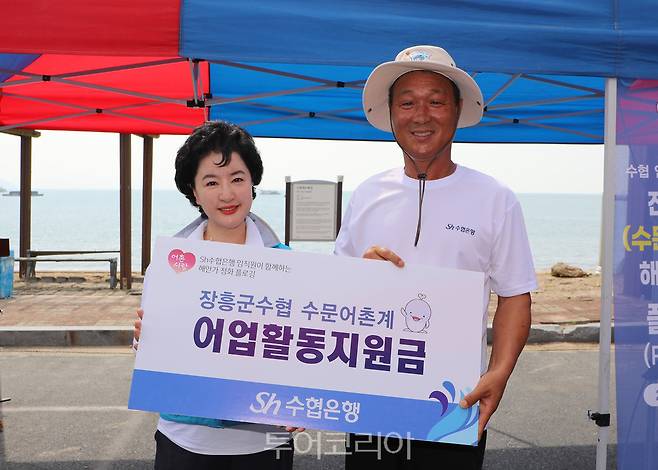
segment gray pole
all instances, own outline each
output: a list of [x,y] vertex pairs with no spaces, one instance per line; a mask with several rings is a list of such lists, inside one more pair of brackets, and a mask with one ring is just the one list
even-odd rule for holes
[[285,195],[285,231],[284,244],[289,246],[291,237],[291,226],[292,216],[291,212],[292,184],[290,176],[286,176],[285,179],[286,186]]
[[131,143],[131,135],[122,133],[120,136],[120,289],[132,289],[131,245]]
[[152,196],[153,148],[153,136],[143,135],[143,175],[142,198],[142,244],[141,248],[142,252],[141,273],[145,274],[147,268],[150,263],[151,257]]
[[337,238],[339,232],[341,227],[342,219],[342,206],[343,184],[343,175],[338,175],[337,180],[336,193],[337,191],[336,212],[336,230],[335,237]]
[[[610,414],[610,368],[611,346],[611,314],[613,303],[613,257],[614,235],[615,185],[616,124],[617,98],[617,78],[607,78],[605,88],[605,121],[604,144],[604,185],[602,207],[602,228],[601,271],[602,275],[601,286],[599,357],[598,412],[602,414]],[[607,463],[607,447],[609,440],[609,427],[598,427],[598,433],[596,459],[596,470],[605,470]]]
[[[20,220],[19,255],[22,257],[27,257],[31,248],[31,193],[32,189],[31,182],[32,176],[31,172],[32,160],[32,138],[28,136],[21,136],[21,157],[20,180]],[[19,273],[20,277],[26,277],[27,263],[21,262],[19,268]]]

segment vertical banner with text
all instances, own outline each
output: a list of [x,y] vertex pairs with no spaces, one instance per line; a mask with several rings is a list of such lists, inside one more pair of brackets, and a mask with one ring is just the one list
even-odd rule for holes
[[618,470],[646,470],[658,468],[658,81],[652,80],[620,79],[618,89],[616,172],[614,268],[614,306],[618,431]]

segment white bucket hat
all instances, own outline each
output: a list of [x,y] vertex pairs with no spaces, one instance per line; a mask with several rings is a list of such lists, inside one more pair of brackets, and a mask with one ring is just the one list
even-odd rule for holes
[[382,63],[372,71],[365,85],[362,96],[364,112],[369,122],[375,127],[381,130],[391,132],[390,114],[388,101],[390,88],[397,79],[408,72],[419,70],[425,70],[439,73],[452,81],[459,88],[463,104],[457,127],[461,128],[475,125],[480,122],[483,114],[483,99],[481,91],[474,79],[467,73],[456,67],[454,60],[445,50],[439,47],[426,45],[421,45],[408,48],[400,52],[396,57],[394,61]]

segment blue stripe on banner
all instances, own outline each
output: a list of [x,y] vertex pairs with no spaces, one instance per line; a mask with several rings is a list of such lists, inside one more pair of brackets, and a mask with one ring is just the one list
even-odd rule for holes
[[[396,434],[408,438],[474,445],[477,440],[477,407],[464,410],[454,403],[445,404],[435,400],[419,400],[299,387],[185,375],[136,369],[133,374],[132,384],[128,408],[134,409],[249,422],[254,422],[370,434]],[[311,409],[306,407],[307,399],[323,400],[319,408]],[[354,403],[358,403],[358,410],[354,408]],[[331,411],[330,403],[336,411]]]

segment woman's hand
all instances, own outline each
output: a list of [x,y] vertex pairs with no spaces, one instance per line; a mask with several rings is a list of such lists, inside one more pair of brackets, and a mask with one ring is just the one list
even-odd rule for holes
[[398,267],[402,268],[404,266],[404,262],[396,253],[391,250],[384,247],[378,246],[372,246],[367,249],[363,255],[363,258],[370,259],[390,261],[391,262]]
[[285,426],[285,430],[288,432],[294,432],[296,431],[301,432],[305,431],[305,428],[301,427]]
[[141,334],[142,320],[144,312],[142,308],[136,310],[136,314],[138,318],[134,323],[134,332],[133,349],[137,350],[140,337]]

